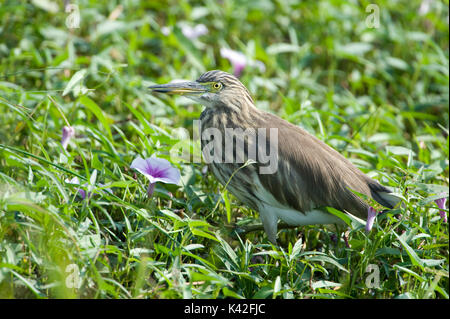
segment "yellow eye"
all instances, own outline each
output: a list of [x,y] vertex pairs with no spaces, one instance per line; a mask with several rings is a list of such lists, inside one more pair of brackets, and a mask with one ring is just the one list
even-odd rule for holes
[[213,84],[213,88],[217,90],[221,88],[222,88],[222,84],[218,82],[217,82]]

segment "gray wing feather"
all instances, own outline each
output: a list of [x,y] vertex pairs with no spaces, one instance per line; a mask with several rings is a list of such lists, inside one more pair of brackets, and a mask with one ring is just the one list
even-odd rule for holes
[[301,212],[305,212],[317,207],[328,206],[351,213],[366,220],[368,204],[355,194],[352,190],[372,198],[384,206],[392,208],[393,204],[383,198],[382,193],[391,193],[388,189],[366,175],[339,153],[329,146],[304,130],[269,113],[260,114],[261,120],[256,125],[270,124],[270,127],[278,127],[278,138],[279,142],[278,149],[278,171],[273,174],[260,174],[260,180],[263,186],[281,203],[289,206]]

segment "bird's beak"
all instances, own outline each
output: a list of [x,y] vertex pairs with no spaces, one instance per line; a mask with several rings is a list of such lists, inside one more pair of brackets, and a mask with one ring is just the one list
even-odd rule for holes
[[199,94],[203,93],[208,92],[208,88],[205,86],[195,81],[188,81],[184,82],[169,83],[167,84],[150,86],[149,89],[155,92],[171,94]]

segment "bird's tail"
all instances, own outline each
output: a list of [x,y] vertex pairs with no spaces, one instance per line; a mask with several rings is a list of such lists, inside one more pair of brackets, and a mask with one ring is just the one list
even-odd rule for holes
[[401,199],[393,194],[391,190],[390,190],[386,187],[376,182],[372,182],[374,183],[369,183],[372,198],[380,204],[384,206],[392,209],[393,208],[401,201]]

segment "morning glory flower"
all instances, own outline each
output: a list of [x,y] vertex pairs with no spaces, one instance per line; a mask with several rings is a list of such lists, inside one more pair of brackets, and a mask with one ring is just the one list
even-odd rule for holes
[[62,130],[62,136],[61,143],[63,148],[66,149],[70,140],[75,134],[75,130],[73,127],[69,126],[64,126]]
[[[89,183],[85,183],[81,185],[80,182],[79,178],[75,176],[71,179],[66,179],[65,182],[70,184],[77,185],[82,186],[77,190],[77,193],[82,197],[80,198],[84,199],[88,196],[89,198],[94,190],[94,187],[97,176],[97,170],[94,170],[91,175]],[[111,194],[112,194],[112,190],[110,188],[106,188],[105,191]],[[104,185],[100,183],[98,185],[101,187],[105,186]]]
[[147,192],[149,197],[151,197],[153,193],[156,182],[159,182],[171,184],[178,184],[180,179],[180,171],[172,166],[170,162],[165,159],[154,157],[143,159],[140,157],[134,159],[130,167],[138,171],[146,177],[150,181]]
[[183,25],[181,26],[181,30],[184,36],[189,39],[194,39],[199,37],[208,33],[208,31],[207,27],[203,24],[199,24],[194,27],[192,27],[188,25]]
[[431,3],[432,5],[432,0],[423,0],[420,6],[418,11],[419,15],[425,15],[430,11]]
[[[445,211],[444,211],[447,198],[448,197],[443,197],[436,200],[435,201],[440,210],[440,215],[441,219],[445,222],[447,222],[447,215]],[[444,196],[447,194],[443,193],[440,195]]]
[[368,216],[365,229],[368,233],[372,228],[374,223],[375,218],[378,213],[373,207],[369,207],[368,210]]
[[166,36],[168,36],[169,35],[171,31],[169,27],[165,26],[161,28],[161,33]]
[[[65,182],[69,184],[78,185],[80,185],[80,181],[78,177],[74,177],[71,179],[66,179]],[[83,199],[85,199],[86,195],[86,191],[84,189],[80,188],[77,191],[82,198]],[[86,183],[82,186],[87,186],[87,183]]]
[[233,74],[237,77],[239,77],[247,64],[247,60],[245,55],[243,53],[229,49],[225,48],[221,48],[220,51],[220,55],[224,58],[228,59],[232,65],[234,69]]
[[[179,24],[181,31],[186,38],[191,39],[195,39],[199,37],[208,33],[209,31],[207,27],[203,24],[198,24],[193,27],[189,25],[182,23],[184,24]],[[171,28],[167,26],[165,26],[161,28],[161,33],[166,36],[168,36],[171,32]]]
[[262,72],[266,71],[265,70],[265,66],[263,62],[257,60],[257,61],[248,60],[245,55],[241,52],[233,50],[226,48],[221,48],[220,53],[222,57],[228,59],[232,65],[234,69],[233,73],[236,77],[240,76],[243,70],[247,65],[252,66],[256,66]]

